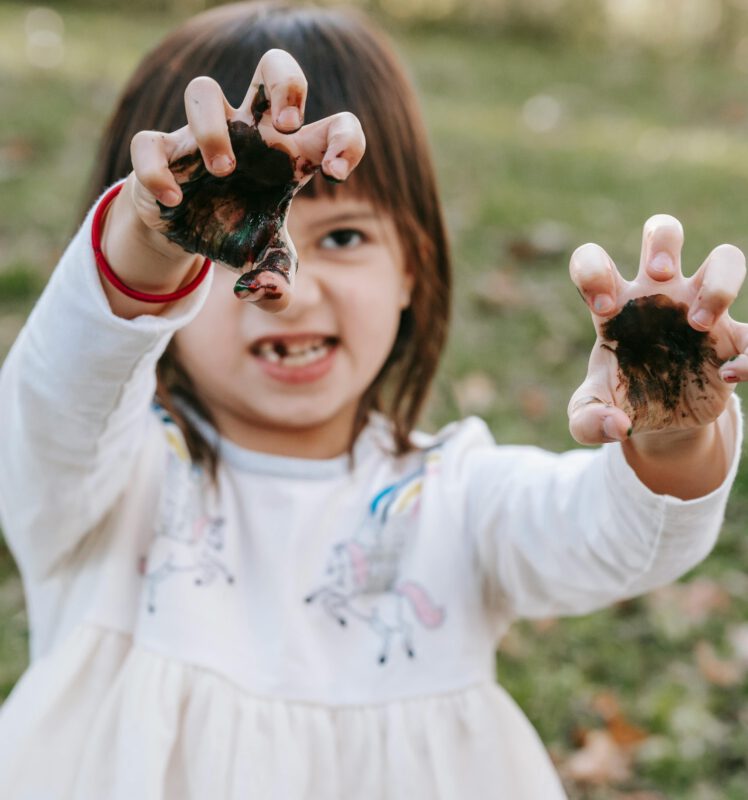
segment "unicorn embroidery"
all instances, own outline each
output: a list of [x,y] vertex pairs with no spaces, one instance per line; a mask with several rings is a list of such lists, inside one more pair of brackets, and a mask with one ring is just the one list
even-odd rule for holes
[[164,582],[177,575],[192,575],[195,586],[209,585],[222,576],[228,584],[234,584],[234,577],[222,560],[221,555],[225,542],[224,519],[205,513],[201,468],[191,464],[180,430],[164,411],[162,417],[169,446],[163,491],[155,530],[156,536],[152,551],[162,556],[156,566],[146,565],[146,559],[141,559],[140,570],[145,578],[148,612],[155,613],[157,591]]
[[223,526],[225,521],[220,518],[211,518],[205,515],[194,521],[191,529],[193,536],[189,541],[174,539],[176,546],[172,548],[161,563],[153,569],[146,571],[144,576],[147,584],[148,612],[154,613],[156,609],[156,593],[160,584],[177,574],[194,574],[194,585],[200,586],[209,584],[222,575],[229,585],[234,583],[234,577],[220,559],[219,554],[224,544]]
[[365,518],[354,536],[334,545],[325,568],[326,582],[304,598],[307,604],[318,602],[324,611],[341,626],[345,627],[351,618],[368,626],[379,638],[378,662],[383,665],[388,661],[392,644],[398,639],[407,657],[415,658],[414,623],[433,630],[443,624],[446,612],[436,605],[425,588],[416,581],[399,578],[400,562],[419,510],[424,473],[438,462],[440,454],[430,451],[419,470],[379,492],[371,502]]

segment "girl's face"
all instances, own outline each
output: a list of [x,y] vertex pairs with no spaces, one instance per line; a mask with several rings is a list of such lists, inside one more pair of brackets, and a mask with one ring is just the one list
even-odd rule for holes
[[290,305],[274,316],[234,297],[235,274],[218,266],[207,302],[196,319],[176,335],[177,355],[222,435],[242,446],[266,452],[323,459],[346,452],[358,402],[385,362],[394,342],[402,310],[409,304],[412,282],[393,220],[365,199],[354,196],[341,187],[334,197],[296,198],[289,214],[288,229],[297,250],[300,264]]

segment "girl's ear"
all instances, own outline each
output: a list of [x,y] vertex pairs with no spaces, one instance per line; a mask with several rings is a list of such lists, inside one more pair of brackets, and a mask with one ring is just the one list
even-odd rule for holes
[[400,310],[404,310],[410,306],[411,302],[412,293],[414,285],[414,277],[411,271],[404,271],[402,277],[402,281],[400,297]]

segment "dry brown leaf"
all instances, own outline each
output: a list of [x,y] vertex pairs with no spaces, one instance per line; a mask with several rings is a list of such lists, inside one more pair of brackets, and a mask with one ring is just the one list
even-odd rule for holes
[[578,783],[593,785],[603,785],[623,782],[630,777],[632,756],[629,750],[620,746],[607,730],[592,730],[586,735],[584,746],[571,755],[562,766],[562,775]]
[[558,618],[546,618],[542,619],[538,619],[531,622],[532,627],[537,633],[542,634],[549,632],[557,626],[558,622]]
[[716,612],[728,611],[731,603],[731,598],[727,591],[715,581],[705,578],[699,578],[682,585],[682,599],[681,608],[691,621],[698,622],[705,621]]
[[457,382],[454,387],[456,398],[462,413],[468,414],[472,413],[483,414],[489,410],[497,398],[497,391],[494,380],[487,373],[476,371],[468,374]]
[[737,660],[723,659],[719,657],[711,643],[701,640],[696,643],[694,653],[697,666],[702,676],[713,685],[724,687],[734,686],[741,683],[747,668]]
[[547,417],[550,409],[550,399],[547,390],[539,386],[531,386],[523,389],[520,393],[519,397],[520,407],[524,416],[531,421],[538,421]]
[[630,722],[625,716],[621,709],[618,699],[612,691],[599,692],[592,700],[592,706],[605,722],[607,730],[618,745],[627,749],[633,749],[647,739],[649,735],[646,731]]
[[563,224],[553,220],[540,221],[527,235],[516,237],[508,242],[507,247],[510,254],[517,260],[526,262],[559,257],[569,252],[571,238],[569,229]]
[[669,627],[688,628],[702,624],[715,614],[730,610],[731,598],[728,592],[717,582],[707,578],[697,578],[689,583],[666,586],[649,594],[646,603],[666,622]]
[[498,269],[485,274],[473,293],[473,298],[477,304],[492,311],[500,311],[513,308],[527,306],[527,297],[512,271],[502,269]]

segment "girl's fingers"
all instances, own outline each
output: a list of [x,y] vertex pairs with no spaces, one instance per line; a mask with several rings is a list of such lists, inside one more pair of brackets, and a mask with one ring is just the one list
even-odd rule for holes
[[580,293],[594,314],[604,317],[611,317],[618,310],[618,297],[623,281],[611,259],[601,247],[595,244],[589,243],[576,248],[570,259],[570,275]]
[[182,197],[182,192],[177,182],[169,168],[169,161],[173,147],[170,135],[154,131],[141,131],[132,138],[130,149],[133,168],[138,181],[164,205],[172,207],[180,204]]
[[736,383],[748,380],[748,355],[744,354],[740,354],[725,362],[720,368],[719,372],[721,379],[727,383]]
[[240,107],[248,114],[254,115],[256,121],[262,113],[269,110],[275,128],[284,133],[294,132],[302,126],[307,92],[307,81],[300,66],[290,54],[280,49],[271,49],[263,55],[258,65],[246,96]]
[[683,229],[679,221],[670,215],[653,215],[644,225],[641,254],[638,277],[646,276],[654,280],[662,282],[681,275],[681,252],[684,238]]
[[357,117],[350,112],[342,112],[306,126],[300,131],[295,140],[301,155],[314,164],[321,164],[323,175],[334,181],[344,181],[358,164],[363,156],[366,145],[364,133]]
[[615,441],[623,441],[630,435],[631,421],[623,411],[613,405],[603,392],[594,393],[594,386],[587,380],[574,394],[569,405],[569,423],[570,431],[575,440],[581,444],[591,445]]
[[746,272],[745,257],[741,250],[731,245],[723,244],[714,249],[692,279],[697,289],[697,295],[689,309],[689,322],[694,329],[702,331],[710,330],[720,317],[729,307],[736,297],[743,283]]
[[207,169],[216,176],[223,176],[232,172],[235,166],[235,158],[231,145],[227,125],[227,121],[233,110],[225,97],[219,84],[213,79],[206,76],[202,76],[191,80],[185,91],[185,108],[189,128],[196,141]]

